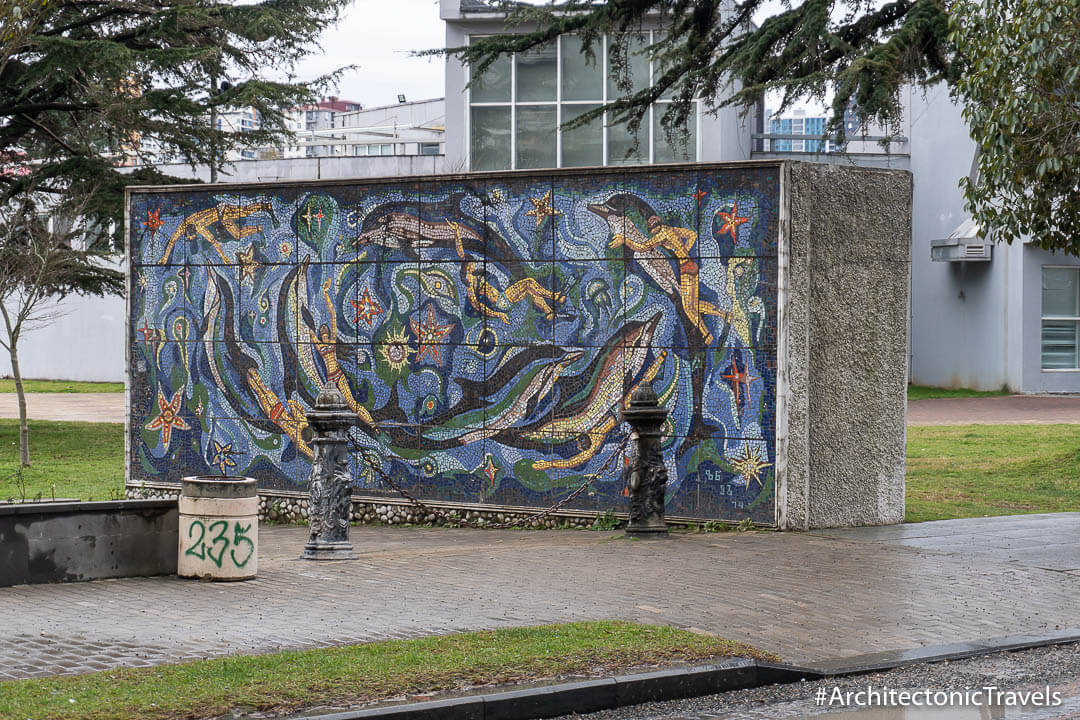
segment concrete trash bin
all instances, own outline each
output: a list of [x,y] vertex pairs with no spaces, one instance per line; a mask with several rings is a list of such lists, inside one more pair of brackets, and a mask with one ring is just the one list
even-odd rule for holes
[[254,579],[257,572],[258,531],[258,500],[256,490],[256,480],[242,477],[196,476],[183,478],[179,506],[178,576],[223,581]]

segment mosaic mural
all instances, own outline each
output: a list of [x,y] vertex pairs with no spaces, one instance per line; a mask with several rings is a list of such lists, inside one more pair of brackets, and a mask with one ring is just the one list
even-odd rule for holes
[[[619,413],[636,384],[648,379],[671,412],[663,445],[669,472],[668,515],[775,523],[776,248],[779,206],[778,168],[684,168],[591,174],[514,174],[447,179],[133,191],[129,208],[132,267],[130,302],[130,480],[177,482],[190,474],[248,475],[267,488],[304,489],[312,452],[305,415],[323,383],[333,381],[360,419],[353,435],[358,445],[377,450],[385,470],[421,498],[544,508],[568,494],[619,452],[627,429]],[[570,506],[591,510],[626,509],[621,457]],[[352,471],[358,493],[394,495],[355,454]]]

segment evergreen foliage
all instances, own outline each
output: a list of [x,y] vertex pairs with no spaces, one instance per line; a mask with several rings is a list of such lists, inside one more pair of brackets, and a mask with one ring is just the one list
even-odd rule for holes
[[[120,242],[123,185],[167,181],[153,166],[168,158],[146,154],[151,141],[177,161],[220,168],[229,150],[273,144],[288,135],[284,110],[316,99],[337,74],[303,85],[287,81],[296,63],[315,47],[321,32],[334,23],[349,0],[267,0],[245,4],[214,0],[0,0],[0,155],[9,171],[0,173],[0,200],[15,197],[28,191],[58,197],[91,194],[86,210],[96,227],[111,231],[113,242]],[[251,108],[261,116],[261,128],[238,134],[210,126],[211,109]],[[124,157],[137,157],[143,167],[131,174],[121,174],[116,166]],[[269,69],[287,79],[279,81],[265,78]],[[32,173],[14,172],[14,168],[32,168]]]
[[[901,115],[899,93],[903,84],[955,81],[954,63],[947,43],[948,15],[944,0],[897,0],[883,4],[861,0],[788,0],[758,26],[750,22],[759,12],[772,11],[766,0],[575,0],[539,6],[507,0],[491,0],[489,6],[507,15],[507,25],[516,32],[473,38],[469,45],[425,52],[453,55],[482,74],[500,55],[528,50],[553,41],[559,34],[578,34],[590,59],[596,60],[604,33],[609,37],[609,62],[623,96],[567,124],[571,127],[583,125],[607,110],[610,122],[626,122],[635,134],[651,103],[670,93],[674,100],[661,122],[669,133],[685,126],[696,98],[702,98],[710,110],[729,105],[751,106],[768,90],[782,94],[782,109],[800,98],[832,99],[827,132],[838,140],[843,140],[845,111],[852,104],[861,123],[874,122],[890,129],[897,125]],[[636,35],[654,19],[667,33],[643,51],[659,66],[652,87],[630,89],[627,69],[629,53]]]
[[[290,135],[284,111],[296,105],[314,101],[337,73],[304,85],[287,81],[296,63],[315,47],[321,32],[336,21],[347,0],[266,0],[241,3],[219,0],[0,0],[0,320],[0,347],[8,352],[20,404],[20,465],[30,466],[27,412],[18,353],[18,341],[31,326],[55,319],[54,299],[70,293],[98,295],[123,293],[123,274],[109,265],[109,255],[123,248],[123,188],[129,184],[151,184],[171,181],[154,166],[170,159],[210,167],[213,175],[233,149],[271,145]],[[259,127],[240,133],[217,129],[213,120],[217,110],[249,107],[260,117]],[[141,168],[122,174],[120,165],[135,158]],[[266,79],[268,69],[287,80]]]

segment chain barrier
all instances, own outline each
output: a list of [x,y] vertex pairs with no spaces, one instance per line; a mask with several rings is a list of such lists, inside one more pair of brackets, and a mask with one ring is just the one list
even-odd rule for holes
[[499,523],[477,523],[460,516],[456,510],[448,512],[427,505],[399,485],[381,466],[380,458],[368,448],[361,447],[351,433],[347,436],[355,451],[372,470],[376,476],[427,516],[432,515],[449,523],[465,527],[489,529],[507,529],[542,520],[563,507],[588,489],[599,478],[605,475],[617,458],[622,456],[632,437],[629,433],[622,439],[618,447],[597,472],[587,475],[585,481],[567,496],[554,505],[535,514],[524,516],[515,520]]

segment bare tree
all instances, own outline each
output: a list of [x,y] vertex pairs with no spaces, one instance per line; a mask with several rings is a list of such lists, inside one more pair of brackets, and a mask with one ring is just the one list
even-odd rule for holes
[[[56,319],[55,302],[72,293],[97,295],[122,294],[124,287],[122,272],[110,267],[108,251],[99,239],[102,233],[87,231],[84,211],[94,194],[92,190],[78,198],[70,196],[58,203],[52,198],[44,201],[30,189],[11,198],[0,207],[0,313],[4,322],[0,345],[9,355],[18,399],[20,431],[20,462],[22,467],[30,467],[28,418],[22,371],[18,357],[18,343],[27,331]],[[21,167],[17,162],[7,168]]]

